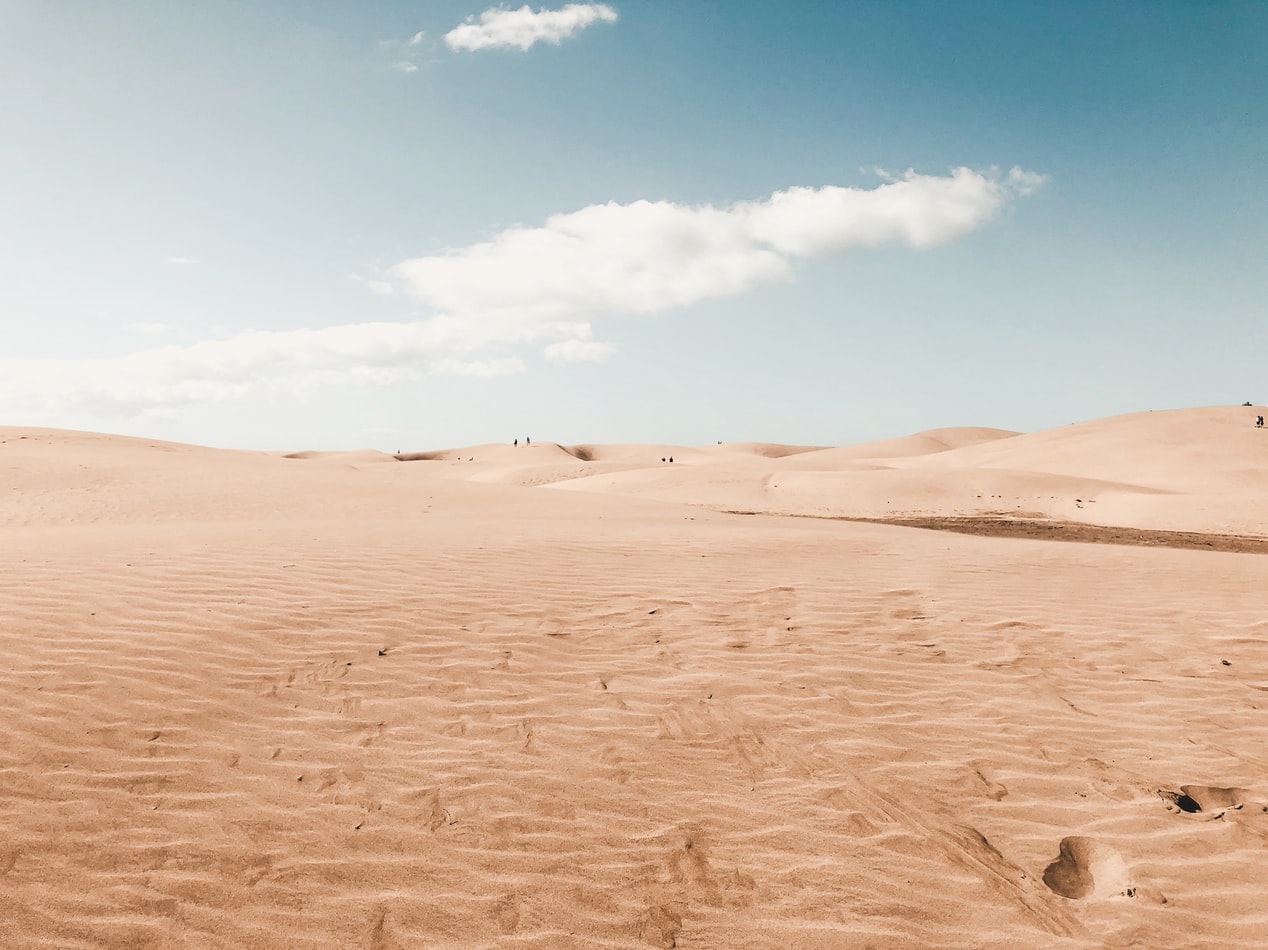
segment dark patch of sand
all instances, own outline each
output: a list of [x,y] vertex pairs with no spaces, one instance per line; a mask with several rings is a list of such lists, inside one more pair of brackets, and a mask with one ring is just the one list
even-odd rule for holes
[[1268,554],[1268,538],[1241,535],[1104,526],[1084,523],[1000,518],[950,517],[915,517],[884,519],[844,519],[867,521],[931,530],[941,530],[975,535],[1072,542],[1167,547],[1240,553]]
[[[806,517],[863,523],[884,524],[928,530],[935,530],[982,536],[1088,543],[1167,547],[1237,553],[1268,554],[1268,538],[1256,536],[1119,527],[1060,521],[968,516],[924,516],[877,518],[791,514],[784,517]],[[724,513],[740,515],[775,514],[751,511],[729,510]]]

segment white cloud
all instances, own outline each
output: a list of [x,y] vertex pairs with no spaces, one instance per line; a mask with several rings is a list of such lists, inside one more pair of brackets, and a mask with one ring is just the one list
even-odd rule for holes
[[[192,403],[266,394],[301,396],[318,388],[339,385],[391,385],[399,380],[437,374],[489,376],[518,372],[525,367],[514,348],[540,343],[545,358],[557,362],[602,362],[615,348],[593,339],[592,321],[611,315],[650,313],[744,292],[763,283],[792,279],[797,261],[859,247],[896,243],[921,249],[952,241],[986,224],[1007,202],[1044,184],[1045,177],[1018,169],[1005,173],[960,168],[943,177],[907,172],[870,189],[834,186],[789,188],[764,199],[717,207],[645,201],[597,205],[549,217],[541,227],[511,227],[478,244],[400,263],[375,279],[349,275],[377,294],[389,290],[388,277],[424,303],[433,315],[412,323],[377,322],[288,331],[251,331],[190,344],[153,347],[126,356],[88,360],[0,360],[0,405],[6,413],[45,416],[55,425],[58,413],[81,412],[114,417],[159,412]],[[136,332],[158,332],[162,324],[133,324]]]
[[444,36],[445,44],[453,51],[475,51],[485,49],[528,49],[539,42],[548,42],[556,45],[596,22],[614,22],[619,18],[616,10],[606,4],[594,3],[571,3],[558,10],[539,9],[536,13],[527,4],[518,9],[496,8],[486,10],[477,17],[471,16]]
[[1008,174],[1008,181],[1010,185],[1018,194],[1025,195],[1031,194],[1049,180],[1048,176],[1013,167]]
[[206,340],[190,345],[157,347],[118,357],[83,360],[46,359],[30,360],[0,359],[0,402],[9,412],[85,412],[106,416],[129,416],[155,409],[267,393],[300,395],[315,388],[337,385],[390,385],[404,378],[428,375],[495,376],[522,371],[524,363],[517,357],[477,358],[475,350],[488,349],[488,341],[465,339],[450,322],[438,318],[421,324],[369,323],[290,331],[252,331],[220,340]]
[[543,355],[549,360],[562,363],[605,362],[616,352],[616,348],[609,344],[592,340],[592,327],[587,323],[569,324],[559,324],[551,326],[547,332],[564,338],[543,347]]
[[832,186],[789,188],[761,201],[740,202],[724,208],[644,201],[596,205],[548,218],[544,226],[508,228],[487,241],[446,253],[405,261],[388,271],[413,294],[438,312],[487,324],[585,320],[604,315],[654,312],[743,292],[760,284],[792,278],[794,261],[850,248],[896,242],[920,249],[951,241],[985,224],[1009,199],[1037,188],[1044,178],[1016,169],[1006,175],[960,168],[943,177],[910,172],[873,189]]
[[596,341],[571,339],[550,344],[543,348],[543,355],[551,361],[569,363],[592,362],[598,363],[605,362],[616,352],[612,345]]
[[425,31],[418,31],[409,39],[407,46],[415,47],[421,44],[425,38]]
[[400,61],[393,63],[390,68],[396,71],[408,74],[413,73],[418,71],[418,66],[413,63],[406,61]]

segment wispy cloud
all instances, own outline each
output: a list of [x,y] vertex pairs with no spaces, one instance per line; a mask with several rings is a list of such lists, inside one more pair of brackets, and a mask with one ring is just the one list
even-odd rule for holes
[[8,411],[34,413],[83,412],[103,416],[129,416],[159,408],[238,398],[265,393],[299,395],[317,388],[338,385],[390,385],[402,379],[430,375],[494,376],[522,371],[523,361],[513,356],[478,358],[473,351],[486,348],[487,341],[466,339],[446,320],[434,320],[423,323],[371,323],[289,331],[252,331],[220,340],[208,340],[189,345],[156,347],[119,357],[83,360],[52,359],[32,360],[0,359],[0,402]]
[[[545,358],[557,362],[602,362],[616,350],[593,337],[592,323],[608,316],[657,312],[740,293],[765,283],[792,279],[798,260],[888,243],[927,248],[953,241],[985,225],[1009,202],[1043,185],[1045,177],[1018,169],[1005,173],[958,168],[943,177],[906,172],[870,189],[836,186],[788,188],[763,199],[721,207],[646,201],[601,204],[549,217],[541,227],[512,227],[469,247],[401,262],[383,275],[427,306],[432,316],[410,323],[377,322],[288,331],[253,331],[192,344],[154,347],[121,357],[91,360],[0,360],[0,407],[30,413],[89,412],[101,415],[134,415],[202,401],[239,398],[262,393],[298,394],[333,385],[390,385],[402,379],[443,374],[490,376],[522,371],[519,347],[539,345]],[[387,280],[349,275],[377,294],[391,289]]]
[[394,285],[386,281],[366,277],[356,274],[349,274],[349,279],[361,284],[375,294],[385,296],[389,296],[395,293],[395,289]]
[[543,348],[543,355],[549,360],[562,363],[605,362],[617,351],[613,345],[591,340],[592,332],[589,324],[579,324],[569,329],[573,335],[569,338],[549,344]]
[[558,10],[539,9],[535,12],[527,4],[518,9],[494,8],[468,19],[444,35],[445,44],[453,51],[475,51],[487,49],[528,49],[540,41],[558,45],[581,30],[597,22],[615,22],[618,18],[617,11],[604,3],[571,3]]
[[419,71],[418,59],[427,52],[423,45],[427,40],[427,32],[419,30],[407,39],[386,39],[378,41],[377,46],[380,51],[392,57],[393,61],[384,67],[388,70],[408,75]]

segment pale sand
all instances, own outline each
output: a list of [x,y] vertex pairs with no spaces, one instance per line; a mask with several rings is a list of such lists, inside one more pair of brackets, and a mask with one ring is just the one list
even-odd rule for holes
[[478,446],[405,463],[377,453],[266,455],[48,430],[0,428],[0,683],[8,712],[0,743],[0,945],[7,947],[544,947],[1264,947],[1268,918],[1268,557],[1204,550],[969,535],[831,518],[948,517],[1268,537],[1268,430],[1256,430],[1251,408],[1140,414],[1022,436],[991,430],[945,430],[863,448],[806,450],[782,446]]

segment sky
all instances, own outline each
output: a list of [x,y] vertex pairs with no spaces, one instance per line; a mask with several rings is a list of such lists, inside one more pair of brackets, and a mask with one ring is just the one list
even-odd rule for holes
[[650,0],[487,6],[487,0],[196,2],[0,0],[0,423],[102,431],[231,448],[411,451],[498,442],[709,444],[744,440],[840,446],[954,425],[1036,430],[1147,409],[1268,401],[1268,4],[1261,2],[1061,2]]

